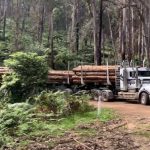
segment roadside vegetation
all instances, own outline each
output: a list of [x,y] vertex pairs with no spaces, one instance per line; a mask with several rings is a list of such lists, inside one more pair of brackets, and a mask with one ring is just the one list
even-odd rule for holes
[[[42,112],[38,111],[36,105],[34,106],[24,103],[20,103],[22,104],[17,104],[9,105],[2,110],[1,109],[0,118],[0,136],[0,145],[1,147],[6,146],[11,148],[17,144],[18,146],[22,146],[21,138],[22,140],[25,136],[27,140],[23,142],[31,141],[30,140],[31,137],[35,137],[35,138],[43,136],[50,136],[55,137],[62,136],[68,131],[80,125],[84,125],[86,124],[93,123],[98,120],[107,121],[114,118],[111,111],[109,110],[103,110],[101,116],[102,117],[97,118],[97,113],[95,110],[91,110],[87,112],[77,112],[66,116],[62,115],[53,115],[52,113]],[[85,132],[85,130],[84,129],[82,134],[82,130],[78,131],[79,132],[83,135],[93,134],[97,131],[91,130],[90,129]],[[18,144],[17,139],[21,139],[20,140]]]
[[[87,94],[70,94],[66,92],[62,91],[50,91],[46,84],[48,68],[44,56],[39,56],[34,53],[24,53],[20,52],[12,55],[5,62],[5,66],[10,68],[11,72],[3,76],[2,83],[0,90],[1,101],[0,102],[0,148],[8,147],[12,148],[16,145],[18,147],[23,145],[27,145],[31,137],[51,136],[55,137],[64,135],[68,131],[80,125],[87,124],[97,121],[106,121],[110,120],[114,118],[113,112],[109,110],[103,110],[100,116],[97,116],[97,110],[89,105],[90,96]],[[88,129],[90,131],[83,131],[83,135],[92,134],[96,131]],[[26,137],[26,140],[22,142],[17,140],[23,138]],[[82,132],[81,130],[77,132]]]

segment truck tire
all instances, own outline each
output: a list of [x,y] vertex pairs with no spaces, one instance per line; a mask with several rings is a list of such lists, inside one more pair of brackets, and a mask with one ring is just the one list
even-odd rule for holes
[[109,102],[109,100],[106,92],[102,92],[102,101],[105,102]]
[[149,97],[147,93],[143,92],[142,94],[141,92],[140,99],[140,103],[143,105],[148,105],[149,103]]
[[97,89],[92,89],[91,92],[92,99],[95,101],[98,101],[99,97],[99,96],[101,93],[101,91]]

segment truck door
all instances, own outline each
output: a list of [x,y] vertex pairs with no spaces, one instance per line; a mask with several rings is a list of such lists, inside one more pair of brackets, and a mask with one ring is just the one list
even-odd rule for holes
[[128,89],[128,74],[127,69],[121,69],[120,72],[120,90],[123,91],[127,91]]
[[[128,90],[134,90],[140,87],[141,83],[139,79],[137,81],[136,72],[137,71],[131,71],[129,72],[128,85]],[[138,83],[137,84],[137,82],[138,82]]]
[[136,88],[136,71],[131,71],[129,72],[128,85],[128,89],[131,90],[137,89]]

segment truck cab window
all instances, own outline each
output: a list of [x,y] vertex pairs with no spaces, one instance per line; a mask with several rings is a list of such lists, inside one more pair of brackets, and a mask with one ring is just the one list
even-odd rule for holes
[[130,77],[135,78],[136,76],[136,72],[135,71],[131,71],[130,73]]

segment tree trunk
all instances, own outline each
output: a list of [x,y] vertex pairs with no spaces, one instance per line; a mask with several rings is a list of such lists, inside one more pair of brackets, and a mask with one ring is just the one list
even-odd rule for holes
[[50,47],[51,51],[49,54],[50,61],[49,65],[50,65],[52,69],[55,69],[54,58],[54,52],[53,37],[53,11],[52,9],[49,13],[49,26],[48,41],[48,47]]
[[4,41],[5,41],[6,27],[6,16],[7,4],[7,0],[5,0],[4,2],[4,6],[3,9],[4,7],[3,16],[4,16],[3,23],[3,35],[2,36]]
[[[126,59],[126,8],[123,8],[123,14],[122,27],[122,33],[121,34],[122,38],[122,42],[121,46],[122,48],[121,49],[121,53],[122,61]],[[125,4],[125,2],[127,1],[123,0],[124,4]]]
[[[141,61],[142,63],[144,53],[142,52],[144,52],[143,49],[143,25],[142,21],[140,21],[139,26],[139,33],[138,37],[139,35],[138,40],[138,56],[140,64],[141,65],[142,64]],[[142,7],[142,5],[140,9],[142,10],[140,10],[141,14],[143,14]]]
[[71,31],[70,35],[71,33],[70,38],[70,48],[72,52],[73,53],[74,53],[78,54],[79,48],[79,28],[80,30],[79,23],[80,25],[79,20],[79,0],[75,0],[73,1],[72,12],[72,18],[71,16],[72,22]]
[[26,17],[26,11],[25,4],[24,0],[22,2],[22,23],[21,32],[23,33],[25,29]]
[[[148,11],[148,43],[147,56],[148,67],[150,67],[150,8]],[[150,1],[149,4],[150,6]]]
[[128,21],[129,19],[128,24],[128,61],[131,62],[132,56],[132,50],[133,52],[132,47],[132,20],[131,7],[131,0],[128,0],[128,6],[129,4],[128,11]]
[[149,55],[150,49],[150,22],[149,24],[150,20],[150,11],[147,7],[145,10],[145,17],[142,18],[144,18],[143,22],[144,28],[144,34],[145,40],[146,50],[146,54],[145,52],[146,56],[147,62],[148,67],[150,67],[150,61],[149,63],[150,58],[149,60],[150,55],[149,57],[150,53]]
[[44,2],[42,1],[40,1],[39,12],[39,17],[40,15],[39,20],[38,33],[38,40],[40,44],[42,43],[44,28],[44,19],[45,11]]
[[20,0],[17,0],[16,9],[16,27],[15,40],[15,51],[18,51],[19,49],[19,35],[20,33],[19,28],[20,24],[19,26],[20,18]]
[[75,49],[76,53],[78,56],[79,48],[79,34],[80,28],[79,24],[80,26],[79,19],[79,14],[80,16],[79,9],[79,0],[75,0],[76,2],[76,20],[75,31],[76,39],[75,46],[76,44]]
[[119,19],[120,17],[119,24],[119,50],[117,54],[118,59],[119,58],[118,62],[119,61],[121,60],[122,62],[122,43],[123,37],[122,39],[122,34],[123,22],[122,24],[123,17],[122,10],[119,10]]
[[[102,28],[102,15],[101,17],[102,13],[102,0],[100,3],[100,14],[101,12],[100,19],[101,23],[100,21],[100,27],[98,28],[97,18],[96,3],[96,1],[94,0],[92,0],[92,4],[93,20],[93,29],[94,45],[94,61],[95,65],[101,65],[101,52],[99,48],[101,47],[101,39],[98,38],[101,38]],[[98,33],[98,29],[99,29],[100,29],[99,31]]]
[[101,61],[102,63],[101,58],[102,57],[101,54],[102,49],[101,51],[102,47],[102,33],[103,19],[103,0],[100,1],[100,5],[99,8],[100,6],[99,20],[99,39],[98,52],[97,52],[99,57],[96,59],[98,60],[97,64],[100,65],[101,65]]
[[131,12],[132,24],[131,22],[132,26],[132,32],[131,30],[132,34],[132,40],[131,38],[132,42],[131,48],[132,50],[132,54],[133,60],[135,55],[134,46],[135,41],[134,30],[134,10],[135,9],[131,8]]
[[114,39],[113,34],[111,23],[110,16],[109,12],[107,10],[107,14],[109,23],[110,37],[112,42],[112,46],[114,51],[114,61],[116,65],[117,58],[118,59],[116,55],[116,51]]

